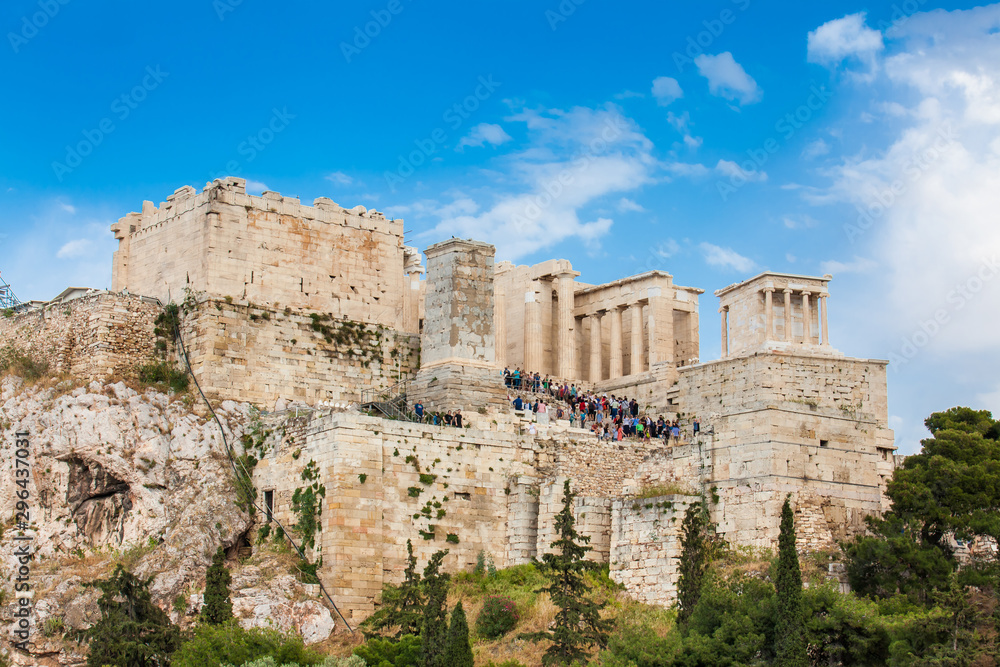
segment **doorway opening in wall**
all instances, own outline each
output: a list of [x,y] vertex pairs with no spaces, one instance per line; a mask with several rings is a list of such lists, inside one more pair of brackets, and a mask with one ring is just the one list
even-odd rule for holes
[[820,439],[819,444],[820,447],[827,447],[829,443],[829,441],[828,440]]
[[264,499],[266,518],[267,522],[271,522],[273,515],[273,490],[265,490],[264,493]]

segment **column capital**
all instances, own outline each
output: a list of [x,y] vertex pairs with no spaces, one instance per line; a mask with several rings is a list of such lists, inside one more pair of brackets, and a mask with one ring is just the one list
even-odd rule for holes
[[772,287],[765,287],[760,290],[763,293],[772,293],[776,291],[776,288]]
[[718,311],[720,314],[724,312],[728,312],[729,310],[729,305],[720,307]]
[[785,288],[781,291],[785,294],[791,294],[795,291],[790,288]]
[[802,296],[810,296],[814,293],[808,290],[804,290],[800,292]]
[[821,298],[824,299],[829,297],[829,293],[825,292],[821,292],[817,294],[817,298]]

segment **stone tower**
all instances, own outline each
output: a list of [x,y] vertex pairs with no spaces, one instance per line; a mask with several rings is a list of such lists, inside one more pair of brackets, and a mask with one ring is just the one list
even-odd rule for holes
[[427,247],[427,285],[424,326],[421,338],[421,366],[408,393],[412,403],[422,402],[427,410],[440,411],[475,408],[506,403],[500,371],[495,359],[493,269],[495,248],[488,244],[469,240],[452,239]]

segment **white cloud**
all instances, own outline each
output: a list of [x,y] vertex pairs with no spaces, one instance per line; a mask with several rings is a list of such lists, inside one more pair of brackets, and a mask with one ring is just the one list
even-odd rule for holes
[[797,259],[796,256],[790,253],[786,253],[785,258],[788,263],[795,263]]
[[977,396],[980,404],[978,407],[981,409],[986,409],[991,411],[995,419],[1000,417],[1000,385],[991,391],[979,393]]
[[468,135],[460,140],[456,148],[460,153],[467,146],[478,147],[482,147],[486,144],[496,146],[512,140],[512,139],[499,124],[480,123],[472,129]]
[[714,267],[743,273],[747,273],[753,270],[757,265],[750,259],[741,255],[730,248],[725,248],[706,242],[702,242],[699,246],[703,253],[706,263]]
[[626,198],[621,198],[618,203],[617,206],[618,211],[623,212],[637,212],[639,213],[646,212],[646,209],[632,199]]
[[743,169],[736,162],[720,159],[715,168],[716,172],[731,178],[744,179],[748,182],[761,182],[767,180],[767,173],[762,171],[755,171],[751,172]]
[[868,27],[865,22],[866,14],[862,12],[829,21],[807,35],[807,60],[834,69],[846,60],[860,61],[870,71],[875,69],[877,58],[884,48],[882,34],[878,31]]
[[523,124],[528,133],[528,146],[522,150],[498,157],[490,172],[481,174],[486,183],[469,196],[478,208],[453,209],[452,204],[427,203],[419,214],[438,219],[435,225],[423,238],[438,238],[451,235],[482,239],[497,245],[497,258],[514,260],[573,237],[593,246],[609,231],[614,221],[605,217],[593,217],[583,210],[607,195],[623,196],[653,181],[660,166],[652,154],[653,144],[631,119],[625,117],[617,106],[608,104],[597,108],[577,107],[570,109],[521,109],[507,118],[506,122]]
[[668,106],[674,101],[683,97],[683,92],[677,80],[670,77],[662,76],[653,80],[652,85],[652,93],[660,106]]
[[[846,237],[862,254],[879,259],[869,283],[858,286],[858,298],[869,305],[855,310],[866,326],[850,328],[874,331],[871,346],[884,357],[902,359],[896,369],[929,368],[932,359],[954,369],[1000,365],[1000,351],[995,343],[996,313],[1000,311],[1000,279],[991,266],[1000,252],[1000,227],[995,223],[1000,204],[1000,156],[990,146],[1000,133],[1000,4],[963,11],[917,13],[895,28],[873,92],[885,108],[905,107],[885,125],[890,129],[888,145],[876,153],[871,150],[841,158],[838,164],[825,172],[830,178],[829,187],[815,198],[819,201],[848,202],[854,210],[843,226]],[[925,333],[925,323],[937,313],[947,321],[930,336]],[[901,356],[908,341],[915,350],[911,358]],[[870,281],[881,286],[871,291]],[[912,346],[915,337],[922,345]]]
[[818,220],[806,214],[799,215],[792,215],[784,216],[782,220],[786,228],[791,229],[797,229],[812,228],[816,227],[820,224]]
[[741,105],[751,104],[759,101],[762,97],[762,92],[754,79],[748,75],[742,66],[734,60],[731,52],[724,52],[717,55],[701,54],[694,60],[700,74],[708,80],[710,93],[732,101],[736,101]]
[[93,243],[88,239],[77,239],[66,243],[57,251],[56,256],[60,259],[74,259],[86,256],[93,249]]
[[685,145],[692,150],[697,150],[702,144],[704,140],[700,137],[694,137],[690,135],[685,135],[683,139]]
[[248,192],[252,194],[261,194],[262,192],[270,190],[270,189],[265,183],[251,179],[247,179],[245,187]]
[[830,146],[826,141],[820,138],[807,145],[803,150],[801,155],[805,159],[813,159],[828,154],[830,151]]
[[336,171],[324,177],[336,185],[345,186],[351,185],[354,181],[354,179],[342,171]]
[[675,239],[668,239],[665,241],[660,243],[652,249],[654,255],[662,259],[667,259],[677,254],[681,249],[681,247]]
[[615,99],[621,100],[633,98],[644,98],[645,94],[630,90],[626,90],[622,92],[614,95]]
[[66,203],[60,203],[59,205],[62,210],[72,215],[76,215],[76,208],[70,204]]
[[855,256],[851,261],[844,262],[833,260],[826,261],[821,264],[821,270],[826,274],[831,274],[835,276],[846,273],[869,273],[878,268],[878,263],[868,258]]

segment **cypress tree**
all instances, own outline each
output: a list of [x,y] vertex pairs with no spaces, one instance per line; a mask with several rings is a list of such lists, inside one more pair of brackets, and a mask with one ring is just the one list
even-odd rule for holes
[[575,494],[570,491],[570,481],[564,483],[563,509],[556,515],[555,526],[558,537],[551,545],[555,552],[544,554],[541,567],[551,578],[551,585],[536,591],[549,593],[553,604],[559,608],[552,630],[522,634],[521,638],[533,641],[548,640],[553,642],[542,658],[542,664],[547,667],[554,664],[570,664],[575,661],[586,662],[589,655],[588,648],[593,644],[605,649],[612,621],[600,619],[600,611],[606,605],[593,602],[587,596],[589,589],[584,579],[585,572],[599,568],[599,564],[583,559],[591,547],[585,545],[591,538],[577,534],[572,509]]
[[788,495],[785,500],[782,510],[779,539],[779,552],[775,579],[776,595],[775,644],[775,664],[779,667],[805,667],[808,663],[804,633],[801,574],[795,544],[794,518]]
[[363,622],[360,629],[367,639],[382,636],[387,628],[395,627],[399,628],[391,638],[398,640],[404,635],[419,635],[424,619],[424,596],[420,589],[420,574],[417,570],[417,557],[413,555],[413,542],[406,540],[406,567],[402,583],[397,587],[387,583],[382,590],[382,607]]
[[447,642],[447,647],[443,663],[449,667],[473,667],[474,661],[469,635],[467,620],[461,600],[455,608],[452,613]]
[[207,569],[204,603],[201,613],[201,619],[207,623],[216,625],[221,624],[233,617],[230,595],[231,573],[225,565],[225,555],[221,545],[213,558],[212,565]]
[[119,667],[146,667],[169,664],[171,655],[182,645],[182,636],[179,628],[171,623],[166,614],[152,602],[149,586],[153,578],[139,579],[119,565],[108,579],[94,581],[83,585],[101,590],[102,594],[97,603],[102,617],[93,626],[77,634],[89,644],[87,667],[101,667],[105,665],[115,665]]
[[688,505],[682,525],[682,547],[678,588],[679,621],[684,622],[689,618],[700,597],[702,584],[708,564],[705,529],[707,524],[703,502]]
[[449,550],[437,551],[429,560],[423,575],[425,591],[427,599],[424,611],[423,623],[421,631],[422,647],[422,667],[449,667],[446,661],[446,654],[448,635],[447,594],[450,575],[440,572],[441,563]]

